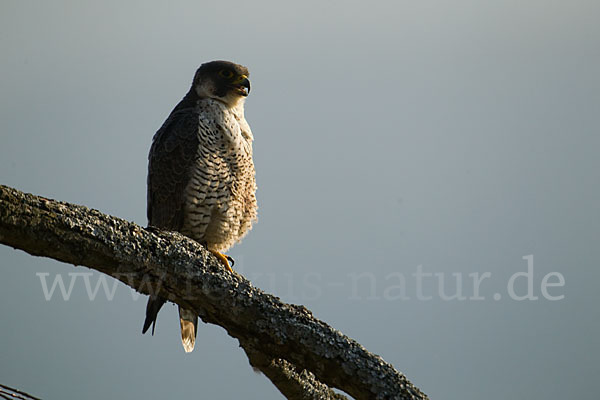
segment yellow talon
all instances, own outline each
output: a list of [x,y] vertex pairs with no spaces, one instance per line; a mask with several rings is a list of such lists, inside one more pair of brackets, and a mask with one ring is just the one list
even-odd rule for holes
[[211,250],[209,250],[212,254],[216,256],[219,261],[223,264],[229,272],[233,272],[233,271],[229,264],[229,258],[225,255],[219,252]]

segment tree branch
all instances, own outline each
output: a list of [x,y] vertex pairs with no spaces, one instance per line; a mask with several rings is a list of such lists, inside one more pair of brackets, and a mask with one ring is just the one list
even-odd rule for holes
[[142,293],[157,294],[187,308],[197,311],[203,321],[221,326],[233,337],[238,339],[249,358],[251,365],[259,369],[290,399],[332,399],[345,397],[332,392],[330,387],[338,388],[357,399],[427,399],[426,395],[408,381],[406,377],[378,356],[370,353],[359,344],[316,318],[304,306],[282,303],[279,298],[263,292],[239,274],[227,272],[216,259],[199,244],[177,233],[151,230],[82,206],[60,202],[29,194],[0,185],[0,242],[38,256],[50,257],[73,265],[83,265],[112,276]]
[[347,397],[336,393],[324,384],[318,381],[311,372],[304,370],[298,372],[293,364],[283,359],[270,359],[261,353],[250,348],[244,349],[253,368],[258,369],[264,373],[276,386],[285,397],[290,400],[313,399],[324,399],[347,400]]
[[20,390],[1,384],[0,385],[0,398],[8,400],[42,400],[40,399]]

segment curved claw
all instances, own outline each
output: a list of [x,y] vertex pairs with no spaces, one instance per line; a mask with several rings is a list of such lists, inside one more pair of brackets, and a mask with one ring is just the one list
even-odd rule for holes
[[229,272],[233,272],[229,264],[229,261],[233,261],[233,259],[229,256],[227,256],[219,252],[211,250],[209,250],[212,254],[216,256],[219,261],[224,265]]

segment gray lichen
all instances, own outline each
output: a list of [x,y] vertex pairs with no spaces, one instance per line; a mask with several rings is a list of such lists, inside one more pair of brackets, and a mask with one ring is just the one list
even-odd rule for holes
[[370,353],[362,346],[316,318],[303,306],[285,304],[278,298],[256,288],[240,274],[227,272],[219,262],[199,244],[177,233],[146,229],[132,223],[82,206],[60,202],[29,194],[0,185],[0,242],[38,256],[50,257],[67,263],[86,266],[112,276],[144,294],[156,293],[178,304],[196,310],[204,321],[223,327],[231,337],[237,338],[248,356],[252,366],[261,370],[286,397],[297,399],[341,399],[346,397],[332,392],[331,387],[340,389],[357,399],[427,399],[426,395],[408,381],[406,377],[378,356]]

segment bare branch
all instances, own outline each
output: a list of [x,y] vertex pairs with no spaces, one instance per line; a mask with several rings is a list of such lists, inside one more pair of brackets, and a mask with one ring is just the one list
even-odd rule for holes
[[245,349],[251,365],[265,374],[288,400],[318,399],[347,400],[347,397],[336,393],[326,385],[318,381],[312,373],[305,370],[297,371],[295,366],[289,362],[283,359],[270,359],[257,351]]
[[38,398],[20,390],[1,384],[0,385],[0,397],[4,399],[11,400],[42,400]]
[[370,353],[358,343],[314,317],[310,311],[302,306],[283,303],[279,298],[263,292],[239,274],[227,272],[213,256],[197,243],[177,233],[163,232],[152,232],[137,225],[82,206],[59,202],[28,194],[0,185],[0,243],[21,249],[33,255],[48,257],[76,265],[83,265],[110,275],[145,294],[158,294],[184,307],[196,310],[203,320],[224,327],[230,336],[237,338],[249,357],[251,364],[266,374],[283,393],[291,398],[336,398],[336,393],[326,391],[315,396],[301,387],[316,388],[335,387],[358,399],[427,399],[426,395],[408,381],[406,377],[378,356]]

